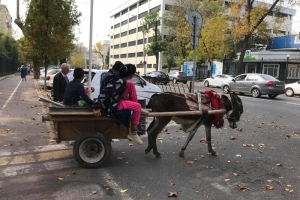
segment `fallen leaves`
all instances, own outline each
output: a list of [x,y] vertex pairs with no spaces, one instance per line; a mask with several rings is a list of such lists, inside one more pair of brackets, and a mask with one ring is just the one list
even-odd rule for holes
[[120,191],[122,193],[124,193],[128,191],[128,189],[125,189]]
[[234,176],[239,176],[239,174],[237,173],[233,173]]
[[257,144],[260,146],[258,147],[265,147],[265,144],[261,143]]
[[10,130],[11,129],[6,129],[2,131],[2,134],[7,134]]
[[276,166],[278,167],[282,167],[282,164],[281,163],[277,163]]
[[252,144],[246,143],[242,145],[245,147],[254,147],[254,145]]
[[63,181],[65,179],[62,177],[58,177],[59,182],[60,181]]
[[290,135],[286,135],[284,139],[290,139],[292,137]]
[[237,131],[243,131],[243,128],[236,128]]
[[232,179],[224,179],[225,182],[227,182],[231,180]]
[[237,137],[231,136],[230,135],[230,140],[237,140]]
[[178,192],[176,191],[172,192],[170,192],[168,193],[168,197],[178,197]]
[[239,185],[236,185],[236,189],[237,188],[240,190],[244,190],[242,191],[246,190],[250,190],[250,191],[252,190],[248,188],[241,184],[237,184]]
[[36,148],[41,149],[43,148],[43,146],[39,146]]
[[241,154],[237,154],[236,157],[240,157],[239,158],[243,156]]
[[271,185],[265,185],[263,188],[266,190],[273,190],[275,188]]
[[76,172],[74,171],[71,172],[72,175],[76,175]]
[[206,143],[206,138],[201,138],[200,141],[200,143]]
[[91,193],[93,195],[97,194],[97,191],[96,190],[92,190]]
[[194,161],[187,161],[187,164],[192,165],[194,165]]
[[23,124],[24,124],[28,123],[25,121],[20,122]]
[[124,158],[120,157],[117,157],[118,160],[122,160]]

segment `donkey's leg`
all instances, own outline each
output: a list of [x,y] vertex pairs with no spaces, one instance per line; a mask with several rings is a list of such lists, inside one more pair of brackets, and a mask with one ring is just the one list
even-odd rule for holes
[[212,149],[211,140],[211,126],[205,125],[206,136],[207,146],[208,144],[208,149],[209,153],[211,153],[214,157],[216,154],[216,152]]
[[190,132],[186,141],[182,147],[180,152],[179,155],[181,157],[185,156],[184,155],[184,152],[186,148],[189,143],[193,138],[198,129],[198,127],[196,128]]
[[153,146],[153,152],[156,156],[156,158],[160,158],[161,154],[158,152],[157,147],[156,140],[158,135],[169,122],[171,121],[172,117],[156,117],[156,121],[154,126],[152,134],[152,139],[151,137],[152,141],[151,142]]
[[153,146],[151,141],[152,141],[153,134],[153,130],[155,123],[156,119],[155,118],[155,116],[147,129],[148,137],[148,146],[145,150],[146,155],[147,154],[152,150]]

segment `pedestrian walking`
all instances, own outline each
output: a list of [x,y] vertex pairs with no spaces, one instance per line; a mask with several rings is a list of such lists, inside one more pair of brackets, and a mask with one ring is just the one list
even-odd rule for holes
[[64,99],[65,90],[69,82],[67,75],[69,72],[70,67],[67,63],[63,63],[61,66],[61,72],[57,73],[54,77],[53,82],[53,89],[52,87],[53,93],[53,100],[57,102],[62,102]]
[[20,71],[22,81],[26,81],[27,72],[28,72],[27,68],[23,65],[22,64]]

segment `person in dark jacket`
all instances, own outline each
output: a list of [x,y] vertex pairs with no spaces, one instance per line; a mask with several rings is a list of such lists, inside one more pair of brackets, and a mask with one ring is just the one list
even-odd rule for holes
[[67,63],[63,63],[61,66],[61,72],[57,73],[54,77],[53,82],[53,97],[55,102],[62,102],[64,98],[65,90],[69,82],[67,75],[69,72],[70,67]]
[[27,69],[23,64],[20,69],[21,79],[26,81],[27,71]]
[[108,70],[110,71],[106,72],[105,72],[101,74],[100,90],[99,92],[101,92],[103,88],[103,84],[105,79],[109,76],[113,74],[118,74],[120,70],[121,67],[125,65],[120,61],[116,61],[112,68]]
[[84,76],[84,70],[81,68],[76,68],[75,70],[74,68],[74,73],[73,75],[74,79],[67,85],[64,97],[64,102],[63,100],[64,105],[74,106],[78,106],[80,107],[88,105],[92,106],[94,103],[94,101],[87,95],[83,85],[81,82],[83,80]]

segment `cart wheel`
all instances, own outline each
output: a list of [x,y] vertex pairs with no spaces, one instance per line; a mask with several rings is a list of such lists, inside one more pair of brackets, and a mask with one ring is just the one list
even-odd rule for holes
[[73,148],[73,153],[76,161],[84,167],[87,168],[98,168],[102,166],[106,162],[110,155],[111,151],[111,144],[108,138],[103,134],[96,131],[87,131],[89,132],[85,132],[78,137],[75,141]]

